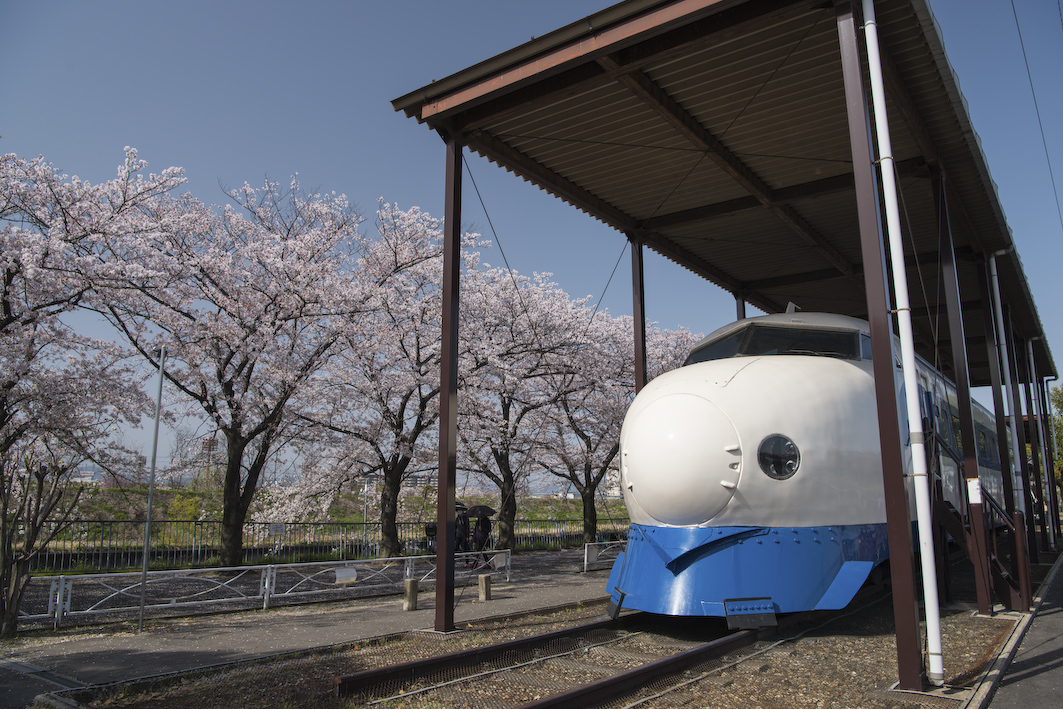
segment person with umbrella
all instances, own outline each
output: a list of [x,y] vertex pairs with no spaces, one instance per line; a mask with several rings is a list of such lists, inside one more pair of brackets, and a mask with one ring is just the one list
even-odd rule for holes
[[455,525],[455,553],[468,551],[469,527],[469,519],[466,506],[460,502],[455,505],[456,512]]
[[477,505],[467,511],[469,516],[477,519],[473,531],[473,550],[480,553],[487,545],[490,538],[492,524],[489,517],[495,514],[495,510],[485,505]]

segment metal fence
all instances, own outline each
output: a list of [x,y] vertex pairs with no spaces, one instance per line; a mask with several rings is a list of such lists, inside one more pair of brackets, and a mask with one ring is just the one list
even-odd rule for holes
[[[378,556],[381,539],[380,523],[246,523],[243,529],[243,564],[259,565],[370,559]],[[143,563],[144,522],[128,520],[94,521],[75,520],[32,559],[30,570],[36,574],[62,572],[101,573],[141,568]],[[221,523],[214,521],[152,521],[148,563],[154,569],[217,567],[220,562]],[[582,520],[517,520],[515,524],[515,551],[579,548],[583,545]],[[435,553],[435,540],[428,525],[421,523],[398,523],[398,535],[407,555]],[[600,525],[598,542],[625,538],[627,521],[611,521]]]
[[605,542],[589,543],[585,545],[584,562],[583,568],[584,572],[611,568],[620,554],[626,551],[626,541],[609,541]]
[[[170,615],[184,613],[193,608],[269,607],[307,600],[330,600],[377,594],[401,589],[405,579],[416,579],[422,583],[435,582],[435,556],[410,556],[374,560],[260,565],[223,568],[190,569],[148,572],[145,587],[145,609]],[[70,575],[34,578],[20,609],[20,621],[48,621],[57,629],[66,618],[126,617],[140,607],[142,573]],[[498,574],[510,580],[510,554],[508,550],[490,550],[485,552],[456,554],[455,576],[456,584],[475,583],[475,575]]]

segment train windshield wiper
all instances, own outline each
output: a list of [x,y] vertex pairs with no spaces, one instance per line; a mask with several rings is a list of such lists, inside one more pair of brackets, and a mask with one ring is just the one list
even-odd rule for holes
[[851,356],[841,352],[835,351],[804,349],[791,349],[786,352],[786,354],[790,354],[818,356],[832,357],[842,359],[851,359]]

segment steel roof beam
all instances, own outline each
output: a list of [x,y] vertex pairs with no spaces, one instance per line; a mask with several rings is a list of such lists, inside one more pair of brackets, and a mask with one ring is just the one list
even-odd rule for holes
[[637,224],[636,220],[626,213],[614,207],[597,196],[565,178],[506,143],[484,131],[474,131],[466,135],[466,144],[473,150],[522,177],[529,180],[603,222],[625,233],[635,231]]
[[[774,190],[775,202],[768,206],[754,196],[744,197],[654,217],[643,221],[640,226],[646,229],[660,229],[714,219],[756,209],[782,205],[796,200],[851,191],[854,183],[852,172]],[[897,171],[901,177],[929,177],[925,162],[922,157],[896,162]]]
[[[784,275],[770,278],[744,282],[744,287],[753,290],[763,290],[794,285],[838,279],[843,277],[833,269],[818,270]],[[918,265],[936,265],[939,261],[939,255],[937,251],[921,252],[916,258],[910,255],[905,256],[906,265],[914,269]],[[967,248],[956,249],[956,258],[966,260],[973,257],[973,252]],[[854,273],[863,276],[863,264],[854,264]]]
[[[712,15],[656,36],[649,37],[629,47],[604,46],[599,40],[596,45],[597,53],[585,51],[579,54],[571,48],[554,50],[552,54],[563,53],[571,60],[580,59],[581,63],[565,67],[553,76],[541,77],[535,85],[514,87],[503,95],[473,104],[448,102],[445,109],[437,100],[432,114],[417,113],[418,120],[431,122],[434,117],[453,117],[456,125],[465,130],[485,127],[492,123],[533,110],[540,105],[602,86],[614,80],[618,74],[642,69],[651,64],[670,61],[690,54],[709,44],[719,44],[738,39],[759,25],[774,24],[805,15],[824,8],[823,0],[769,0],[761,3],[746,3],[719,11]],[[620,60],[617,69],[605,70],[593,62],[596,55],[615,53]],[[497,76],[481,80],[477,86],[501,88],[496,85],[501,77],[521,70],[520,65],[499,72]],[[490,93],[482,89],[474,95],[484,98]],[[404,110],[397,99],[393,104],[396,110]],[[587,40],[578,42],[578,46],[590,46]],[[595,41],[604,36],[603,32],[594,36]],[[416,115],[407,108],[407,115]]]
[[[743,293],[743,284],[738,280],[671,241],[668,237],[656,232],[635,229],[635,220],[583,188],[557,174],[486,132],[474,131],[466,136],[466,146],[517,174],[533,180],[543,188],[603,222],[625,233],[637,233],[639,239],[659,253],[734,294]],[[748,295],[746,300],[767,312],[782,311],[781,307],[770,298]]]
[[[863,286],[862,280],[857,278],[852,264],[790,206],[779,202],[773,189],[761,180],[748,166],[656,83],[641,71],[618,75],[617,80],[697,148],[704,151],[715,163],[753,196],[774,213],[807,243],[819,251],[825,259],[846,276]],[[598,63],[608,70],[616,70],[619,66],[615,58],[609,56],[598,58]]]

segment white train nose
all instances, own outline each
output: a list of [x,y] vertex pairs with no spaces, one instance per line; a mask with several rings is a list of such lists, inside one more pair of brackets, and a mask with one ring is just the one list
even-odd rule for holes
[[686,393],[663,396],[640,409],[625,421],[622,438],[622,480],[626,491],[649,515],[665,525],[697,525],[709,520],[723,509],[732,497],[739,483],[742,455],[739,437],[732,423],[720,408],[706,398]]

